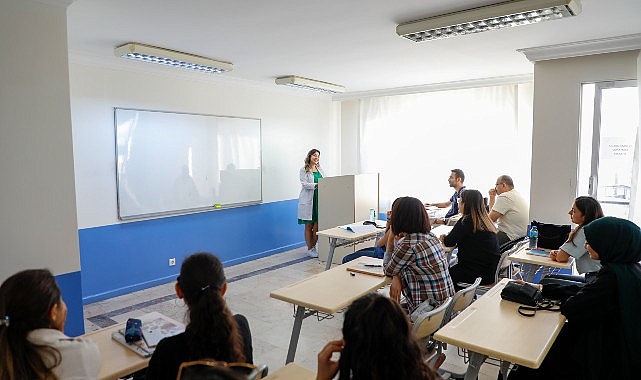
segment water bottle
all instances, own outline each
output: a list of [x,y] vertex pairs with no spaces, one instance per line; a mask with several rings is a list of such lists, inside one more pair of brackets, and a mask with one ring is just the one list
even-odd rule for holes
[[529,248],[532,249],[536,249],[538,246],[538,230],[537,226],[533,226],[530,228],[529,235]]
[[376,220],[376,212],[374,208],[371,208],[369,212],[369,221],[371,222],[375,222]]

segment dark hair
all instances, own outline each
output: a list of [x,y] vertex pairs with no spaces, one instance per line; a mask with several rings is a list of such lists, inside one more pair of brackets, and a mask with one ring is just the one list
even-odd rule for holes
[[391,228],[394,234],[405,233],[427,233],[431,230],[431,226],[428,215],[422,202],[416,198],[410,197],[400,197],[395,200],[392,207],[392,215]]
[[241,362],[245,360],[243,352],[243,342],[236,322],[226,304],[221,291],[226,281],[221,261],[211,253],[201,252],[190,255],[183,262],[178,280],[178,284],[182,290],[185,302],[188,307],[189,322],[185,332],[188,336],[190,351],[188,357],[192,360],[210,357],[219,360],[234,362]]
[[305,165],[305,170],[307,171],[311,171],[311,156],[317,153],[318,153],[320,157],[320,150],[316,149],[311,149],[307,154],[307,155],[304,161]]
[[19,272],[6,279],[0,287],[0,318],[8,318],[8,325],[0,325],[0,380],[17,379],[55,379],[52,369],[61,363],[61,353],[53,347],[33,344],[27,338],[30,331],[40,328],[53,328],[50,318],[50,312],[53,307],[61,302],[61,293],[53,275],[48,269],[31,269]]
[[601,207],[599,202],[595,199],[589,196],[580,196],[575,199],[574,204],[579,211],[584,215],[584,222],[573,230],[568,237],[568,241],[575,245],[573,240],[577,232],[585,225],[597,219],[604,217],[604,214]]
[[423,350],[418,340],[412,332],[407,315],[401,308],[399,304],[377,293],[370,293],[352,302],[345,314],[342,331],[345,344],[341,354],[339,368],[339,380],[351,379],[355,380],[422,379],[437,379],[434,372],[423,359]]
[[514,183],[511,177],[507,175],[502,175],[498,178],[498,182],[500,183],[504,183],[511,189],[515,188],[514,187]]
[[460,197],[463,202],[463,208],[462,213],[464,218],[470,218],[472,222],[473,232],[484,231],[497,232],[496,228],[489,217],[482,194],[478,190],[468,189],[461,193]]
[[452,169],[451,172],[454,173],[456,178],[460,178],[462,183],[463,182],[464,182],[465,177],[464,172],[460,169]]

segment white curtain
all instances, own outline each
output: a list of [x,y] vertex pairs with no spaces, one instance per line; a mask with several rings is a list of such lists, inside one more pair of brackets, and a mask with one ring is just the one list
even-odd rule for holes
[[499,175],[507,174],[513,177],[516,189],[529,199],[530,176],[532,117],[532,83],[463,89],[365,99],[360,101],[359,168],[360,173],[380,172],[381,211],[388,209],[392,200],[399,196],[409,195],[417,197],[425,202],[441,202],[449,199],[453,191],[448,185],[447,179],[451,169],[460,168],[466,173],[465,186],[480,190],[485,196]]
[[639,181],[641,178],[641,167],[640,163],[641,145],[641,51],[637,58],[637,88],[639,92],[639,124],[637,127],[637,134],[634,153],[632,180],[632,191],[630,205],[629,219],[641,226],[641,189],[639,186]]

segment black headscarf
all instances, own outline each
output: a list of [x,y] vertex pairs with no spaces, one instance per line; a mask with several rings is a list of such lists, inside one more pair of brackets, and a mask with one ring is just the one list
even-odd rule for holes
[[[619,301],[622,319],[621,342],[625,342],[626,348],[623,353],[628,359],[627,363],[638,363],[641,357],[641,326],[639,322],[641,318],[641,264],[641,230],[637,225],[627,220],[611,217],[604,217],[591,222],[584,227],[586,241],[594,251],[598,253],[601,264],[609,269],[616,275],[618,288]],[[602,348],[608,350],[607,346]]]

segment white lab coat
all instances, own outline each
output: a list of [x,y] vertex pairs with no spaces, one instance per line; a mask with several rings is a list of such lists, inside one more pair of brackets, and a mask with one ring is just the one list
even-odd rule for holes
[[[311,220],[312,218],[313,198],[315,187],[313,172],[307,172],[303,166],[299,172],[299,176],[302,188],[299,195],[298,210],[298,219],[305,220]],[[317,165],[318,172],[324,177],[324,172],[321,167]]]

